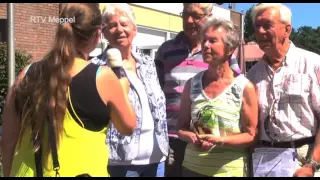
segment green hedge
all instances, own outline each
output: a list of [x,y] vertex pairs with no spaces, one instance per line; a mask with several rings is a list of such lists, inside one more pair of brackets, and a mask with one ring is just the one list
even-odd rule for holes
[[[7,72],[8,68],[7,54],[7,44],[2,42],[0,44],[0,126],[2,126],[2,115],[5,98],[7,94],[8,85],[8,81],[7,76],[8,76]],[[23,51],[17,50],[15,52],[15,68],[16,76],[18,76],[18,75],[21,71],[27,64],[32,57],[31,55]]]

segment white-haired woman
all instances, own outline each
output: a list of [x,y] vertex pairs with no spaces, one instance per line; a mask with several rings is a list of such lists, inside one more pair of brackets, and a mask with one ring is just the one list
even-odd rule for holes
[[[146,176],[150,177],[155,176],[160,177],[164,177],[164,162],[168,153],[168,139],[165,104],[165,96],[160,86],[154,62],[150,57],[133,52],[132,47],[132,42],[137,32],[137,28],[133,12],[129,5],[125,3],[117,4],[109,4],[105,9],[103,15],[103,21],[104,25],[103,34],[110,43],[110,47],[119,49],[122,55],[124,67],[131,85],[130,84],[129,98],[137,116],[137,126],[132,136],[123,136],[111,125],[107,135],[107,143],[110,149],[109,164],[108,169],[111,176],[116,177],[141,177]],[[102,65],[108,65],[106,51],[96,58],[92,59],[92,62]]]
[[239,46],[239,34],[232,23],[228,21],[216,19],[208,19],[201,31],[201,39],[203,60],[210,65],[208,69],[197,74],[186,83],[182,97],[181,102],[180,116],[178,122],[178,130],[179,138],[188,143],[185,153],[182,173],[184,177],[195,176],[200,177],[205,176],[236,177],[247,176],[247,158],[248,156],[246,147],[255,141],[258,114],[257,105],[257,99],[254,86],[248,80],[244,75],[237,75],[230,67],[229,61],[234,51]]

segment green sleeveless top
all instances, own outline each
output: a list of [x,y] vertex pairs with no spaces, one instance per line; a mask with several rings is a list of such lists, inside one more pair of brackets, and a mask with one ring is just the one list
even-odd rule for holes
[[[226,136],[241,133],[240,114],[242,102],[243,91],[248,81],[244,75],[240,75],[218,96],[212,99],[207,96],[204,91],[202,85],[202,77],[205,71],[202,71],[191,79],[191,85],[190,98],[192,102],[191,109],[191,128],[193,131],[195,127],[200,127],[200,134],[212,134],[216,136]],[[183,164],[184,167],[195,172],[206,176],[227,177],[239,177],[246,176],[247,168],[246,169],[247,154],[245,148],[235,148],[216,146],[210,150],[204,150],[196,147],[192,144],[188,144],[185,153]]]
[[[105,142],[106,137],[107,127],[98,132],[89,131],[79,125],[72,117],[67,108],[64,120],[64,130],[58,146],[58,155],[60,167],[59,173],[61,177],[74,177],[78,175],[86,173],[94,177],[109,177],[107,170],[109,150]],[[33,149],[33,143],[30,138],[31,134],[31,127],[24,132],[20,147],[17,144],[13,160],[10,176],[19,177],[35,177],[36,175],[35,157]],[[51,154],[47,158],[45,155],[47,148],[47,143],[42,143],[42,154],[43,176],[46,177],[55,177],[55,172],[53,169]],[[79,118],[72,107],[72,103],[70,99],[71,108],[78,120]],[[44,139],[48,139],[48,134],[44,134]],[[44,132],[48,132],[47,127]]]

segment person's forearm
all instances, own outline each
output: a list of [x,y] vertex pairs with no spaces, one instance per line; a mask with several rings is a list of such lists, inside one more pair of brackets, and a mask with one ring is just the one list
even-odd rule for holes
[[310,158],[315,161],[318,162],[320,162],[320,128],[317,132],[315,139],[314,145],[311,157]]
[[15,109],[15,105],[14,92],[13,87],[8,88],[8,94],[6,98],[5,105],[3,109],[3,114],[2,119],[3,117],[2,131],[3,129],[1,143],[2,163],[4,176],[9,176],[10,174],[13,158],[16,145],[17,142],[19,138],[20,130],[20,119]]
[[[10,126],[10,123],[9,123],[5,121],[3,123],[3,131],[1,143],[1,152],[2,158],[3,174],[6,178],[7,177],[10,175],[11,168],[15,150],[16,145],[18,140],[19,134],[19,128]],[[10,119],[8,120],[12,120],[14,119]]]
[[187,135],[186,134],[191,131],[185,130],[180,130],[179,129],[178,134],[179,139],[185,142],[189,143],[188,138],[187,140]]
[[254,141],[255,139],[256,138],[248,133],[242,133],[240,134],[233,135],[227,136],[223,136],[219,138],[218,138],[220,142],[217,143],[223,146],[234,147],[249,147]]
[[[2,148],[3,148],[1,154],[2,152],[2,163],[3,173],[4,177],[6,177],[10,176],[10,174],[12,163],[13,158],[14,154],[15,146],[16,143],[12,143],[11,141],[11,145],[3,145]],[[9,144],[4,141],[3,143]]]
[[1,143],[2,163],[3,169],[3,173],[5,177],[8,177],[10,174],[11,168],[15,150],[19,135],[19,130],[20,130],[19,126],[16,124],[14,124],[19,127],[12,127],[15,125],[5,122],[9,120],[13,121],[13,119],[5,119],[7,120],[3,122],[3,131]]

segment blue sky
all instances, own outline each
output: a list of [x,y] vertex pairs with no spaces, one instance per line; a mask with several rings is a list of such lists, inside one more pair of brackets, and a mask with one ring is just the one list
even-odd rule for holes
[[[291,9],[292,13],[292,26],[297,29],[301,26],[312,26],[313,28],[317,28],[320,24],[320,20],[318,19],[320,14],[320,3],[283,3],[286,5]],[[242,10],[245,12],[253,5],[258,3],[236,3],[236,11],[240,11]],[[223,6],[227,8],[229,3],[228,3],[224,3]]]

